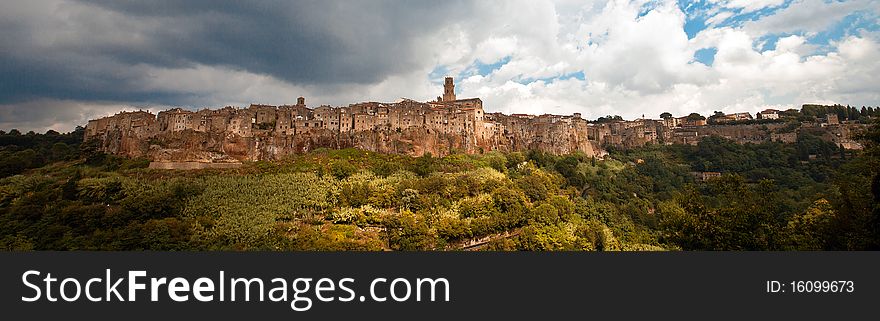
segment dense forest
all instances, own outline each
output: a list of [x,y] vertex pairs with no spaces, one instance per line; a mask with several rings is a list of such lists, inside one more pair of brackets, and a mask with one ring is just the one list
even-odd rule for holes
[[[0,249],[13,250],[597,250],[857,250],[880,248],[880,128],[876,120],[860,138],[866,148],[862,151],[846,151],[804,132],[795,144],[770,143],[740,145],[718,137],[705,138],[697,145],[655,145],[629,150],[610,150],[610,157],[598,159],[579,154],[559,156],[535,152],[523,153],[408,157],[355,150],[320,150],[276,162],[255,162],[238,169],[182,171],[150,170],[146,160],[120,158],[98,152],[92,145],[82,143],[82,129],[67,134],[0,132]],[[722,175],[704,180],[694,173],[717,172]]]

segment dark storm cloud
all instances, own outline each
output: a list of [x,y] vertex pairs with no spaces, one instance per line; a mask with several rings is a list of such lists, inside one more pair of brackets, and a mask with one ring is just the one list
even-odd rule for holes
[[93,0],[52,2],[42,0],[0,5],[0,9],[16,9],[16,13],[0,14],[0,44],[5,49],[0,52],[0,104],[44,98],[90,100],[147,101],[168,104],[180,103],[181,94],[156,91],[139,87],[148,68],[182,68],[205,65],[270,75],[294,84],[307,85],[370,84],[426,63],[416,54],[425,50],[416,45],[416,41],[466,12],[462,5],[446,1],[404,2],[396,1],[169,1],[115,1]]

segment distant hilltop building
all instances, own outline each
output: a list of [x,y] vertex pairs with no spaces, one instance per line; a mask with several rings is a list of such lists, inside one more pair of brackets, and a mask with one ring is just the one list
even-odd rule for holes
[[739,121],[752,120],[753,118],[750,113],[746,112],[737,112],[739,113],[727,114],[723,114],[719,116],[715,116],[711,117],[717,123],[727,123]]
[[779,119],[780,115],[779,116],[780,111],[773,109],[767,109],[757,114],[757,118],[760,119]]
[[[395,102],[364,102],[338,107],[326,106],[308,107],[304,97],[299,97],[296,104],[280,106],[253,104],[245,108],[227,107],[194,111],[178,108],[168,109],[155,115],[145,111],[127,112],[89,121],[85,133],[85,139],[105,152],[133,157],[146,157],[158,162],[198,162],[215,163],[278,159],[288,155],[304,153],[317,148],[357,148],[376,152],[405,154],[417,156],[427,153],[440,156],[456,153],[481,153],[493,151],[518,151],[537,150],[555,154],[580,152],[590,156],[605,156],[602,146],[634,147],[652,143],[669,144],[697,144],[704,136],[722,136],[742,143],[772,141],[788,143],[797,141],[797,134],[788,130],[783,122],[753,124],[741,123],[753,121],[748,112],[726,115],[720,119],[735,121],[732,125],[708,125],[703,116],[667,117],[661,120],[643,119],[628,121],[617,118],[594,122],[585,121],[578,112],[572,115],[541,115],[485,113],[481,98],[458,99],[455,94],[453,77],[445,77],[443,94],[434,101],[424,102],[406,99]],[[822,128],[829,133],[828,139],[848,148],[860,148],[858,144],[850,139],[850,125],[842,124],[829,114]],[[780,119],[768,110],[758,114],[761,119]]]

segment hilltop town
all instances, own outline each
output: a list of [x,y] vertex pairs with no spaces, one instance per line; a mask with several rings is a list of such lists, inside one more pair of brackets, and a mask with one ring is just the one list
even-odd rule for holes
[[[768,109],[754,115],[745,112],[730,114],[717,113],[707,118],[696,113],[676,118],[666,112],[658,119],[623,120],[619,117],[602,117],[595,121],[584,120],[578,112],[572,115],[540,115],[485,113],[480,98],[457,99],[453,79],[446,77],[443,95],[433,101],[423,102],[407,99],[392,103],[364,102],[341,107],[322,106],[309,108],[304,97],[299,97],[295,105],[274,106],[253,104],[246,108],[228,107],[195,111],[176,108],[153,114],[146,111],[124,112],[87,122],[85,139],[98,145],[100,150],[118,155],[148,158],[156,162],[176,163],[187,162],[225,164],[259,160],[271,160],[320,148],[357,148],[376,152],[405,154],[417,156],[429,153],[438,156],[459,152],[472,154],[493,151],[514,151],[537,150],[555,154],[579,152],[602,158],[607,147],[627,148],[653,144],[697,144],[703,137],[720,136],[742,143],[778,142],[795,143],[800,132],[810,132],[845,149],[861,149],[852,135],[864,125],[838,113],[829,112],[810,118],[795,110],[783,111]],[[814,111],[832,110],[834,106],[804,105]]]
[[[0,228],[0,248],[51,250],[88,249],[113,250],[445,250],[804,250],[875,249],[880,243],[880,229],[875,229],[880,140],[879,108],[808,104],[796,109],[705,115],[660,113],[656,119],[625,120],[613,115],[587,120],[579,115],[507,115],[484,112],[481,99],[456,99],[451,78],[443,95],[432,101],[366,102],[340,107],[309,107],[303,97],[295,105],[195,110],[173,109],[153,114],[144,111],[126,112],[92,121],[70,133],[0,133]],[[144,169],[237,168],[233,170],[183,172]],[[407,157],[430,154],[445,157]]]

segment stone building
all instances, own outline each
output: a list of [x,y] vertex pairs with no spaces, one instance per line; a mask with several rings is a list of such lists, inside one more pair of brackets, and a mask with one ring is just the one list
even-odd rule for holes
[[779,119],[780,115],[779,116],[780,111],[779,110],[771,109],[767,109],[763,111],[762,111],[757,114],[757,118],[760,119]]
[[826,115],[826,122],[824,122],[828,125],[836,125],[840,124],[839,119],[837,114],[830,113]]
[[89,121],[86,127],[85,134],[88,137],[103,136],[112,131],[117,131],[125,135],[140,137],[150,137],[160,132],[156,122],[156,116],[149,112],[145,111],[135,111],[133,112],[121,112],[109,117],[106,117]]

